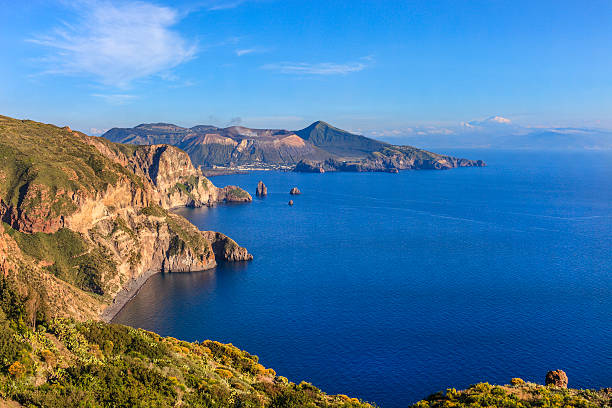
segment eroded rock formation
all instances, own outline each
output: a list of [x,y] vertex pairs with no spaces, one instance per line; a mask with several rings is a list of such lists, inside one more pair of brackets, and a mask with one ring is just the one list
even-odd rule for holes
[[562,388],[567,388],[568,384],[568,379],[567,375],[564,371],[560,370],[549,371],[546,375],[545,380],[545,385],[557,387]]
[[257,187],[256,191],[256,195],[259,197],[262,197],[267,196],[267,188],[263,181],[259,181]]

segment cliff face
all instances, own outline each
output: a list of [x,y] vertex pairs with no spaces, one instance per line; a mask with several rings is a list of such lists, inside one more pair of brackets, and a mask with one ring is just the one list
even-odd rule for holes
[[252,197],[245,191],[235,186],[230,186],[219,188],[213,185],[208,179],[203,176],[202,172],[194,167],[188,155],[183,151],[173,146],[167,145],[147,145],[126,147],[109,142],[102,138],[85,137],[84,141],[93,145],[103,154],[125,167],[129,168],[135,174],[148,182],[154,187],[156,203],[165,208],[169,208],[181,206],[191,206],[196,207],[213,205],[218,202],[247,202],[252,201]]
[[55,295],[47,299],[50,313],[81,318],[96,316],[119,295],[143,280],[151,274],[159,271],[176,272],[204,270],[215,266],[218,260],[238,261],[253,259],[246,250],[224,235],[200,231],[185,219],[167,211],[173,207],[187,205],[195,206],[210,205],[223,201],[251,201],[251,196],[239,187],[217,188],[192,165],[187,154],[174,147],[162,145],[141,147],[120,145],[54,126],[0,117],[0,214],[2,221],[0,251],[5,252],[12,248],[16,255],[12,262],[5,257],[0,265],[0,272],[22,282],[25,288],[33,275],[39,277],[39,290],[54,286],[53,294],[64,293],[68,302],[73,301],[80,306],[78,313]]

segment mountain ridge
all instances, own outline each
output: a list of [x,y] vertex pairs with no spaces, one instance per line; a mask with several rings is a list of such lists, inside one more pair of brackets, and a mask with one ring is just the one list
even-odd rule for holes
[[133,128],[112,128],[102,136],[114,142],[134,144],[154,144],[162,142],[172,144],[186,151],[195,165],[205,168],[241,168],[256,167],[292,169],[296,171],[313,171],[317,169],[325,171],[383,171],[394,172],[407,169],[445,169],[457,167],[476,167],[485,166],[484,162],[457,158],[426,151],[415,147],[395,145],[352,133],[335,127],[324,121],[317,121],[302,129],[293,131],[281,129],[249,128],[238,126],[220,128],[209,125],[198,125],[188,128],[166,123],[141,124]]

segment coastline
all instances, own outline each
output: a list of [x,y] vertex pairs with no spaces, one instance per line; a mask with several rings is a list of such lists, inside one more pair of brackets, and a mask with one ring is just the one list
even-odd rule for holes
[[[113,299],[112,303],[105,308],[99,316],[100,320],[107,323],[111,323],[112,321],[123,308],[133,299],[148,280],[153,276],[160,273],[165,273],[160,270],[149,270],[138,277],[134,279],[132,279],[125,285],[122,288]],[[197,271],[175,272],[165,272],[168,273],[188,273],[206,271],[215,268],[218,262],[214,261],[209,268]]]

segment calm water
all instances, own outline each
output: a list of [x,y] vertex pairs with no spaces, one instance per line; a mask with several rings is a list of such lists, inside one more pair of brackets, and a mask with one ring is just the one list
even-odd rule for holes
[[[222,265],[212,272],[158,275],[149,280],[135,299],[121,312],[116,321],[188,340],[213,339],[234,344],[259,356],[262,363],[294,381],[308,380],[328,392],[350,394],[386,407],[401,407],[450,386],[461,388],[479,381],[507,384],[512,376],[542,382],[547,370],[561,368],[568,373],[571,387],[612,387],[612,154],[597,153],[512,153],[477,151],[462,154],[487,160],[489,168],[445,171],[408,171],[397,174],[301,174],[270,172],[214,177],[216,185],[238,184],[253,192],[259,179],[268,185],[269,197],[251,204],[178,211],[202,229],[220,230],[253,252],[255,260],[247,264]],[[289,189],[296,185],[303,191],[289,208]]]

